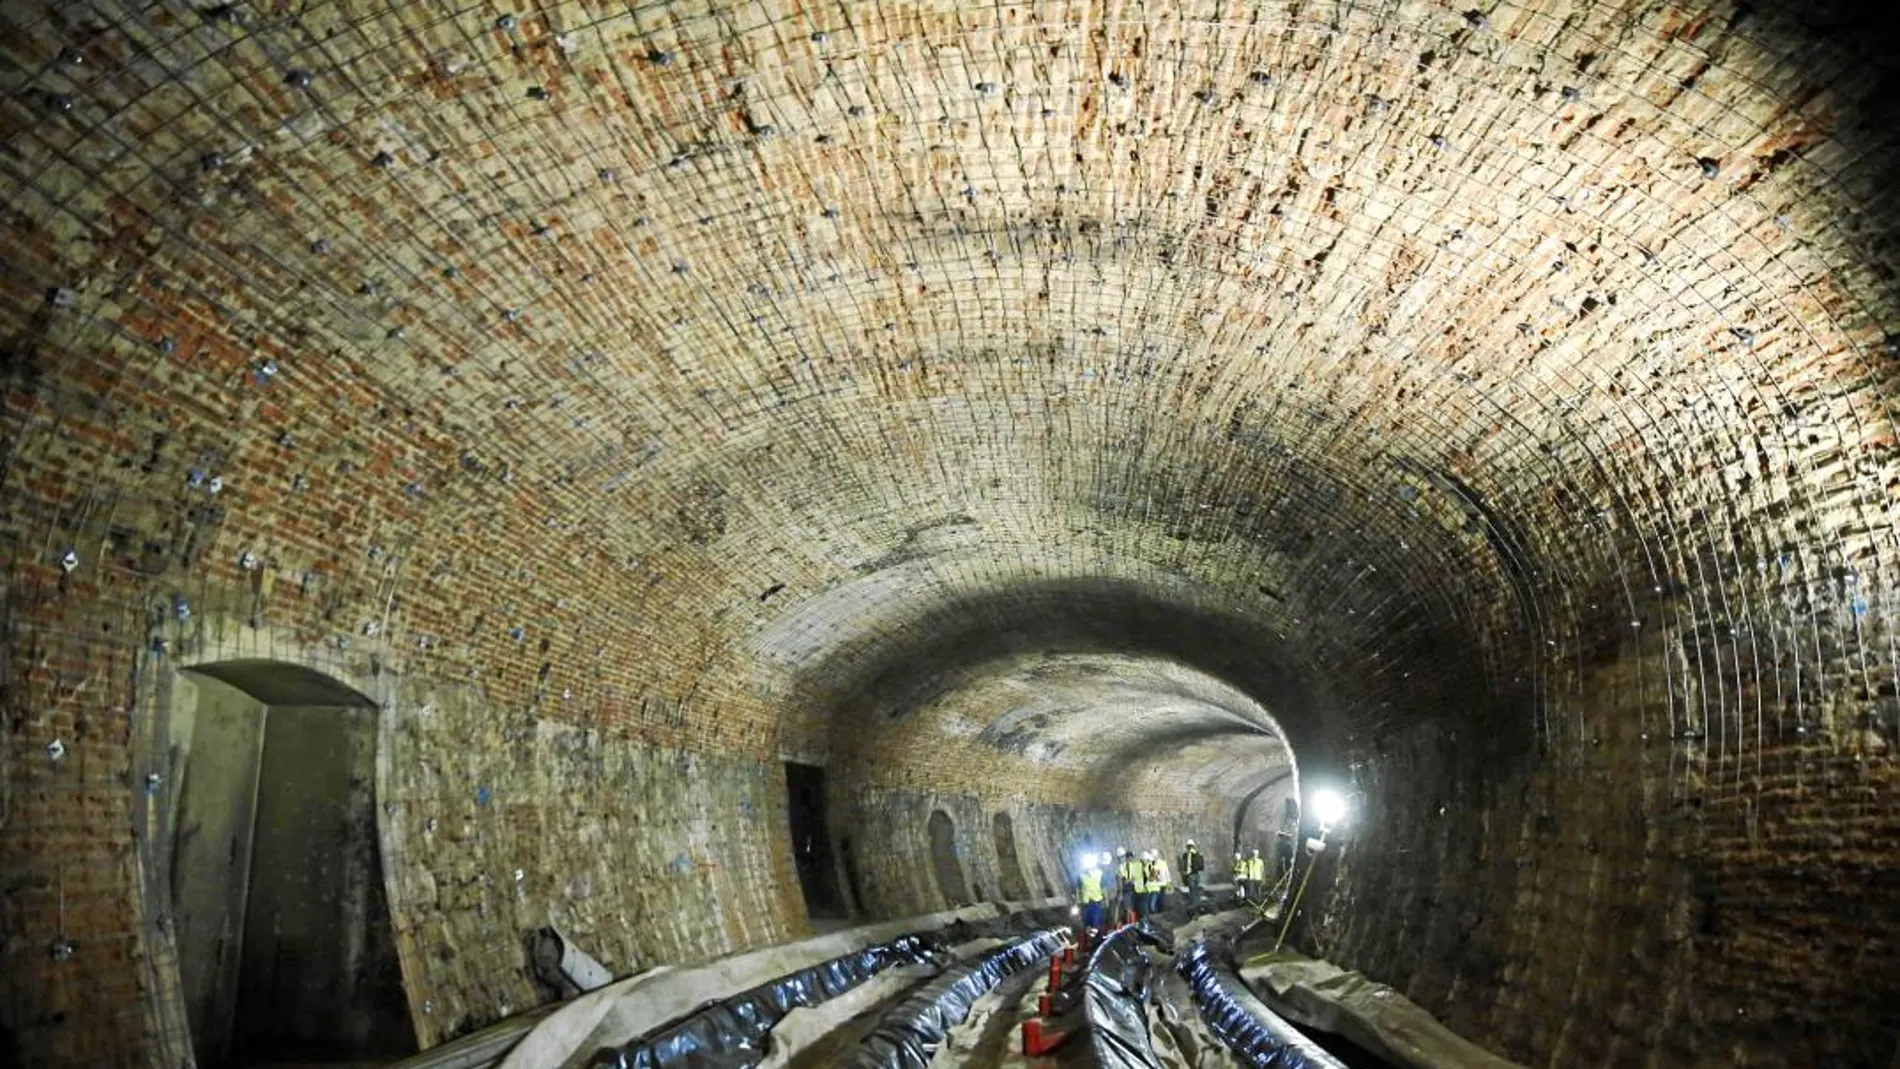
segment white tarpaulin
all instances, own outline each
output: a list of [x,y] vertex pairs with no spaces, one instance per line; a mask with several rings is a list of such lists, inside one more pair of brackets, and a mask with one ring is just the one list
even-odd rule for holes
[[1343,1037],[1403,1069],[1525,1069],[1455,1034],[1420,1007],[1389,986],[1324,961],[1283,953],[1255,959],[1241,970],[1241,976],[1273,1010],[1299,1024]]

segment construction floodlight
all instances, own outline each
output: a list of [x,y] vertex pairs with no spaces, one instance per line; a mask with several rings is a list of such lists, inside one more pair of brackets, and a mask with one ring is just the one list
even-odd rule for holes
[[1347,816],[1348,804],[1344,796],[1334,790],[1327,788],[1321,788],[1313,793],[1310,802],[1311,811],[1317,823],[1322,830],[1330,829],[1340,823]]

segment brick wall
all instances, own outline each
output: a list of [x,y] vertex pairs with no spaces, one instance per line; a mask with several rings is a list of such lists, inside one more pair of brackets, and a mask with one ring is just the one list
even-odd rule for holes
[[[1313,937],[1532,1065],[1886,1065],[1893,1043],[1894,486],[1891,42],[1870,26],[1796,3],[1235,4],[1217,0],[981,7],[935,0],[832,12],[771,3],[725,9],[241,3],[111,10],[27,0],[0,8],[0,185],[0,538],[6,576],[0,670],[0,1028],[29,1064],[181,1065],[184,1045],[160,888],[150,886],[169,672],[240,655],[309,665],[384,703],[383,838],[413,1011],[429,1040],[521,1006],[520,927],[558,915],[624,968],[787,938],[803,925],[782,827],[783,759],[823,761],[856,822],[893,852],[877,869],[879,912],[930,904],[919,814],[953,811],[972,879],[994,884],[985,820],[1010,812],[1029,868],[1060,864],[1080,828],[1216,836],[1271,762],[1262,711],[1298,756],[1302,782],[1349,786],[1364,816],[1335,857]],[[1011,710],[967,687],[993,659],[1047,655],[1158,661],[1241,694],[1176,716],[1186,698],[1145,667],[1110,708],[1096,684],[1038,683],[1075,713],[984,743]],[[969,704],[908,720],[940,691]],[[1075,737],[1095,748],[1067,764],[1048,755]]]
[[1386,742],[1366,773],[1367,828],[1347,832],[1345,851],[1320,869],[1337,877],[1333,896],[1315,911],[1313,939],[1326,950],[1404,988],[1469,1034],[1496,1038],[1493,1047],[1534,1063],[1619,1065],[1883,1065],[1894,1051],[1900,978],[1880,958],[1900,935],[1894,866],[1885,848],[1895,834],[1894,773],[1885,733],[1870,728],[1864,707],[1796,699],[1799,658],[1753,660],[1753,651],[1815,637],[1766,627],[1723,653],[1725,669],[1740,668],[1741,693],[1723,698],[1684,681],[1683,631],[1654,635],[1611,664],[1552,678],[1570,735],[1540,739],[1540,761],[1505,772],[1472,759],[1470,743],[1436,728]]

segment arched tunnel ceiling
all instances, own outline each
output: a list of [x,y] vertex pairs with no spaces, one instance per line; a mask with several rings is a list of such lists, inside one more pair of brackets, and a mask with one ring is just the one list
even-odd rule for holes
[[[906,674],[916,644],[818,642],[780,668],[754,663],[794,618],[857,635],[886,605],[872,590],[970,609],[969,634],[1018,615],[1015,593],[1098,582],[1241,628],[1255,643],[1212,674],[1291,718],[1330,748],[1438,716],[1551,736],[1550,674],[1638,642],[1646,620],[1722,637],[1765,627],[1784,607],[1728,601],[1720,584],[1771,567],[1832,583],[1836,570],[1870,567],[1894,518],[1884,222],[1871,214],[1889,156],[1865,133],[1877,82],[1846,53],[1759,6],[1433,2],[970,5],[946,1],[823,8],[770,4],[458,8],[414,3],[164,5],[107,15],[65,5],[7,4],[9,314],[17,337],[8,374],[38,391],[26,421],[49,441],[15,469],[54,486],[72,464],[139,464],[169,487],[225,481],[221,556],[352,573],[392,544],[458,597],[459,617],[409,624],[420,649],[478,675],[481,643],[533,627],[565,665],[631,649],[675,693],[863,695],[810,666],[872,681]],[[216,414],[228,431],[189,443],[61,438],[68,413]],[[769,700],[739,735],[809,743],[826,729]],[[299,506],[334,517],[327,539],[282,537],[269,516]],[[1145,633],[1135,620],[1101,646],[1139,654]],[[355,634],[378,620],[368,607],[325,626]]]
[[1092,782],[1082,798],[1106,805],[1125,794],[1128,776],[1141,772],[1165,778],[1186,794],[1233,798],[1292,769],[1292,756],[1269,712],[1237,688],[1165,658],[1110,654],[1041,653],[985,661],[978,672],[908,710],[889,710],[887,732],[968,740],[1045,768],[1069,771],[1085,777],[1112,770],[1106,782]]

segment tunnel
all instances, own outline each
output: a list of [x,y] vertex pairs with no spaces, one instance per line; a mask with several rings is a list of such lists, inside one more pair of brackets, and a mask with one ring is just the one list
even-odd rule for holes
[[[309,1058],[363,1065],[442,1049],[574,999],[533,964],[556,935],[613,979],[688,969],[915,918],[1071,899],[1091,854],[1200,844],[1224,884],[1231,855],[1312,840],[1315,791],[1343,798],[1351,816],[1309,854],[1288,937],[1299,952],[1372,977],[1493,1056],[1536,1067],[1900,1066],[1900,639],[1900,278],[1900,40],[1885,4],[1778,0],[703,0],[0,1],[0,412],[4,638],[0,643],[0,1064],[218,1068],[282,1061],[296,1036],[242,1009],[270,975],[336,1043]],[[293,952],[289,905],[260,943],[258,893],[304,859],[347,887],[332,928]],[[292,708],[325,713],[276,756],[266,736]]]

